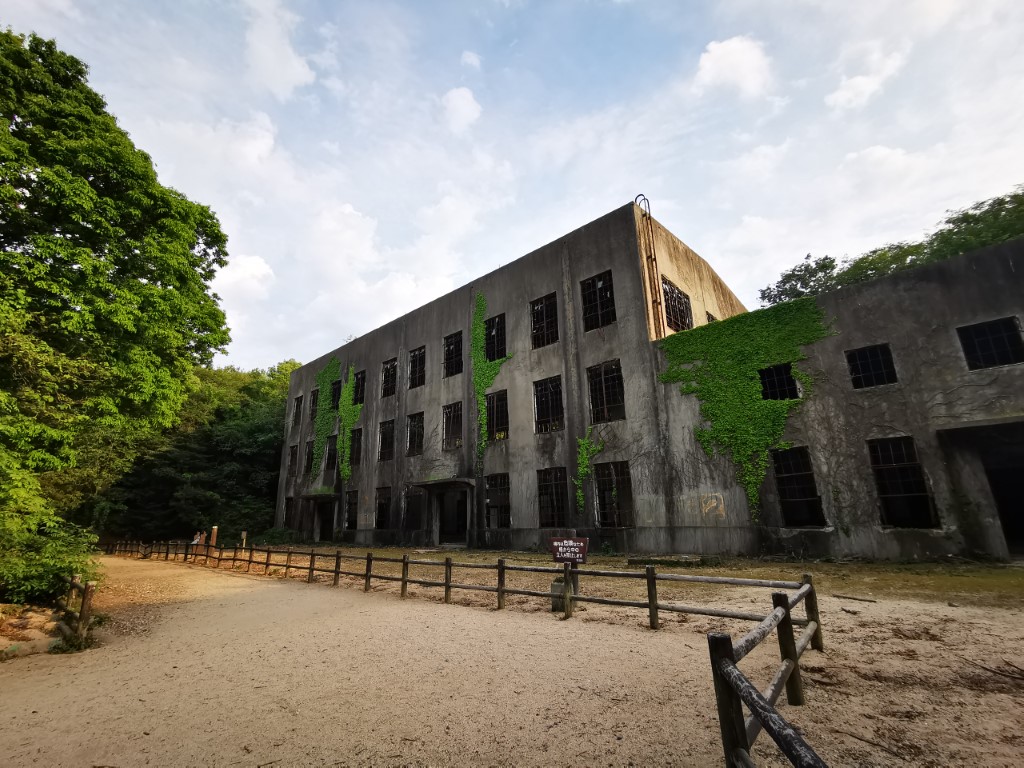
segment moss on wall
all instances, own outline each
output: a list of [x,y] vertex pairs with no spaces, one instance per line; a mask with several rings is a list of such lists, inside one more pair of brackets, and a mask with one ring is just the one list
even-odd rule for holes
[[[801,400],[763,400],[759,369],[805,359],[800,347],[828,335],[822,312],[812,297],[781,304],[674,334],[660,342],[669,364],[661,380],[681,383],[681,393],[695,395],[700,402],[700,412],[706,423],[696,428],[696,437],[709,456],[719,453],[728,456],[736,467],[738,480],[745,490],[755,522],[760,508],[759,488],[766,476],[771,448],[785,447],[781,441],[790,412],[801,404]],[[801,382],[804,398],[809,394],[812,383],[809,377],[793,366],[793,375]]]
[[503,364],[510,359],[511,355],[489,362],[486,357],[486,330],[487,300],[482,294],[476,293],[474,301],[474,313],[471,328],[471,344],[470,349],[473,384],[478,411],[478,426],[477,457],[481,460],[487,443],[487,423],[486,392],[493,384]]
[[[336,409],[332,407],[331,396],[332,383],[340,379],[340,362],[333,356],[315,378],[319,391],[315,424],[313,456],[313,475],[319,474],[319,470],[327,443],[333,433],[336,420],[338,425],[338,471],[343,480],[348,481],[351,476],[350,454],[351,450],[351,433],[353,426],[361,414],[362,404],[353,404],[354,384],[354,367],[350,366],[340,393],[339,403]],[[326,482],[334,478],[324,478]]]

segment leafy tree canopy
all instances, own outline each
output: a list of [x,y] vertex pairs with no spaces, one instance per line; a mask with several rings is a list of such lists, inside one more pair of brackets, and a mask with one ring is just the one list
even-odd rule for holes
[[969,208],[949,213],[935,232],[920,242],[913,243],[901,242],[881,247],[838,265],[833,257],[826,256],[815,259],[809,254],[800,263],[783,273],[777,282],[761,290],[759,296],[762,304],[769,305],[823,292],[885,276],[908,268],[946,259],[986,246],[1024,236],[1024,184],[1010,194],[977,203]]

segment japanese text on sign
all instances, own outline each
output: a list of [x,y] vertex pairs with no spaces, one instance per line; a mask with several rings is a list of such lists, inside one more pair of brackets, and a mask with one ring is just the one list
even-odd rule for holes
[[585,564],[586,560],[589,541],[589,538],[553,538],[551,541],[551,548],[555,562],[567,562],[572,563]]

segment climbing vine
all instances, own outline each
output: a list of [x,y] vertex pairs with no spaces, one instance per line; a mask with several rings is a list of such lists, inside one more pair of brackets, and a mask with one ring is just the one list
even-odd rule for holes
[[[759,369],[805,359],[800,347],[828,335],[822,312],[812,297],[777,305],[672,335],[660,342],[669,363],[662,380],[681,383],[681,392],[695,395],[700,401],[700,411],[706,425],[696,428],[696,437],[709,457],[717,453],[729,456],[736,467],[738,480],[745,490],[755,522],[759,511],[759,488],[767,473],[770,449],[784,446],[781,442],[788,416],[801,400],[762,400]],[[805,398],[812,385],[810,377],[793,366],[793,374],[801,383]]]
[[593,458],[604,449],[604,443],[599,440],[595,441],[591,436],[593,427],[589,425],[583,438],[577,438],[577,472],[572,481],[576,487],[576,497],[578,510],[582,513],[585,506],[584,483],[593,471]]
[[315,417],[315,424],[313,454],[313,474],[318,474],[328,440],[333,432],[336,414],[331,404],[331,384],[340,377],[340,363],[336,358],[332,357],[327,364],[316,376],[316,381],[319,392]]
[[485,323],[487,312],[487,302],[483,294],[477,293],[475,297],[474,315],[471,330],[471,345],[470,349],[472,368],[473,384],[477,403],[479,432],[477,447],[478,458],[482,458],[487,441],[487,423],[486,392],[493,384],[503,364],[510,359],[511,355],[489,362],[486,357],[486,330]]
[[353,403],[355,382],[354,367],[350,365],[344,384],[341,390],[338,411],[339,426],[338,463],[340,477],[347,482],[351,477],[351,466],[350,461],[352,429],[360,417],[363,405]]

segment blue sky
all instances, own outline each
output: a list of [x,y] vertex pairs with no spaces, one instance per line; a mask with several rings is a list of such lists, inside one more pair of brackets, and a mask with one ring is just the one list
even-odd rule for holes
[[132,2],[113,0],[6,0],[0,23],[50,37],[91,66],[91,82],[138,145],[152,155],[163,182],[214,208],[228,234],[231,263],[216,279],[234,339],[221,363],[263,368],[290,357],[305,361],[516,258],[645,193],[657,218],[708,260],[749,307],[757,307],[756,292],[807,253],[849,257],[886,242],[920,238],[949,210],[1005,192],[1024,181],[1024,4],[1013,0],[923,0],[844,2],[825,0],[626,1],[318,2],[299,0]]

